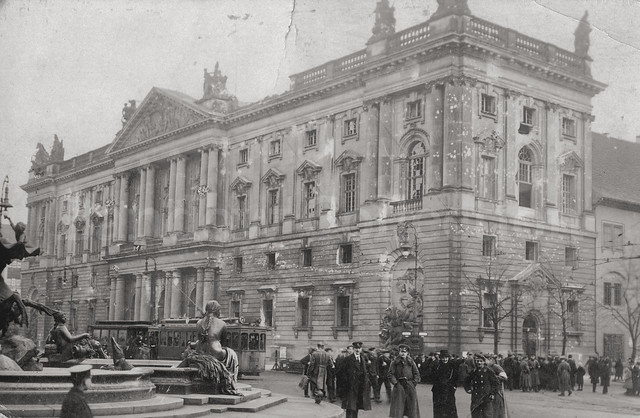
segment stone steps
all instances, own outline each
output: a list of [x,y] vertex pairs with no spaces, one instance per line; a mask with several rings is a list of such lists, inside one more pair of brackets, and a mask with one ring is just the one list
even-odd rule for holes
[[210,408],[210,411],[216,413],[237,412],[252,413],[256,413],[261,411],[278,405],[287,402],[287,397],[282,395],[274,395],[272,396],[264,397],[232,405],[215,405]]

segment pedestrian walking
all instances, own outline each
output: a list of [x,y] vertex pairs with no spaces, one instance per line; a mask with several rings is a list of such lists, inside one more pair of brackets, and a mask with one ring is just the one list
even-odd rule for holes
[[503,388],[504,383],[507,383],[508,377],[504,369],[497,363],[497,358],[494,353],[493,355],[487,357],[487,365],[489,369],[493,371],[497,378],[499,382],[498,392],[494,398],[493,403],[493,408],[494,418],[505,418],[505,404]]
[[316,404],[320,404],[322,400],[327,394],[327,370],[334,368],[333,360],[331,358],[324,349],[324,343],[317,343],[317,348],[311,355],[308,366],[307,375],[309,379],[311,390]]
[[540,378],[540,364],[535,355],[531,355],[528,363],[530,371],[530,381],[532,389],[536,392],[538,392],[541,383]]
[[557,374],[559,386],[560,394],[557,396],[565,396],[565,391],[568,391],[568,396],[571,396],[572,392],[570,381],[570,367],[565,356],[560,356],[560,362],[557,368]]
[[486,358],[480,354],[474,355],[475,368],[466,378],[464,384],[465,391],[471,394],[471,404],[470,409],[472,418],[493,418],[494,414],[493,406],[493,402],[499,390],[499,382],[494,372],[489,369],[486,364]]
[[608,394],[608,387],[610,386],[611,370],[612,367],[611,362],[607,356],[604,356],[599,365],[600,377],[601,384],[603,388],[603,394]]
[[575,385],[575,380],[577,368],[576,363],[571,354],[569,354],[568,357],[567,363],[569,364],[570,368],[570,383],[571,389],[573,392]]
[[381,350],[378,359],[378,378],[377,395],[377,399],[380,399],[380,391],[382,386],[386,387],[385,388],[387,398],[387,402],[391,402],[391,385],[388,374],[391,362],[390,354],[389,350]]
[[333,352],[332,348],[328,347],[324,350],[329,356],[331,360],[333,367],[327,368],[327,389],[329,402],[334,403],[336,400],[336,366],[335,362],[333,358]]
[[625,395],[630,396],[634,395],[633,390],[633,362],[630,358],[628,364],[623,370],[623,388],[626,389]]
[[584,377],[586,373],[586,371],[582,363],[580,361],[577,366],[576,377],[576,381],[577,387],[578,385],[577,391],[582,391],[583,389],[584,381]]
[[373,398],[376,403],[381,403],[380,396],[380,388],[378,380],[379,376],[378,365],[378,357],[375,347],[370,347],[367,353],[364,353],[368,356],[367,367],[369,372],[369,376],[373,393]]
[[520,362],[520,385],[523,392],[531,391],[531,379],[529,365],[528,361],[525,356]]
[[93,414],[85,399],[85,391],[91,386],[91,371],[92,367],[88,365],[73,366],[68,369],[71,375],[71,381],[73,385],[63,401],[60,416],[62,418],[92,418]]
[[596,392],[596,388],[600,378],[600,374],[598,361],[596,357],[590,357],[588,364],[588,371],[592,385],[592,392]]
[[614,367],[615,371],[614,381],[619,380],[623,380],[623,371],[625,366],[624,365],[621,358],[618,358],[616,362]]
[[345,385],[342,403],[342,408],[346,413],[346,418],[357,418],[359,410],[371,410],[370,389],[369,375],[366,364],[366,360],[362,354],[362,342],[355,342],[352,344],[354,352],[343,360],[342,373],[344,373]]
[[[308,349],[308,354],[301,359],[300,362],[302,364],[303,368],[303,375],[308,375],[308,367],[312,353],[316,350],[316,349],[312,347]],[[307,399],[309,396],[309,391],[310,383],[308,380],[305,386],[303,387],[304,395]]]
[[457,367],[450,360],[451,357],[448,350],[440,350],[439,361],[433,363],[430,376],[433,381],[432,389],[434,418],[458,418],[457,412],[455,394],[458,379]]
[[420,414],[416,389],[416,385],[420,380],[420,376],[419,371],[414,361],[409,354],[409,346],[403,344],[399,344],[399,356],[393,360],[389,369],[389,379],[393,385],[389,417],[394,418],[402,418],[406,416],[410,418],[420,418]]

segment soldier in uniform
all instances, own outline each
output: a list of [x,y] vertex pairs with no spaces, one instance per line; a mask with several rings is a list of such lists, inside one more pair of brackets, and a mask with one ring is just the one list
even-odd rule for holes
[[465,380],[464,385],[465,391],[471,394],[471,414],[472,418],[493,418],[494,414],[493,407],[493,402],[498,394],[500,384],[495,374],[491,369],[487,367],[486,358],[480,354],[474,355],[475,369],[469,373]]
[[91,371],[92,367],[89,365],[77,365],[69,368],[69,372],[71,373],[71,379],[73,386],[66,396],[63,402],[60,414],[61,418],[92,418],[93,415],[86,401],[84,393],[90,385],[91,381]]
[[[308,354],[301,359],[300,362],[302,364],[303,368],[303,374],[308,376],[308,367],[310,362],[311,356],[316,349],[317,348],[311,347],[308,350]],[[304,396],[308,398],[309,397],[309,393],[310,381],[308,381],[307,385],[303,388],[304,394]]]
[[389,350],[381,350],[378,359],[378,384],[376,388],[377,391],[374,398],[380,399],[380,391],[383,384],[386,391],[387,397],[387,401],[390,402],[391,400],[391,385],[388,374],[389,369],[391,362],[390,354]]
[[374,401],[377,403],[381,403],[380,396],[380,386],[378,380],[379,375],[378,364],[378,356],[376,353],[376,347],[371,347],[368,351],[369,360],[367,365],[369,372],[369,376],[371,384],[371,388],[373,389]]
[[420,379],[419,371],[414,361],[409,354],[409,346],[400,343],[399,348],[399,355],[392,361],[389,371],[389,379],[394,386],[392,394],[389,417],[396,418],[403,418],[405,415],[410,418],[420,418],[419,406],[417,397],[416,386]]
[[367,367],[367,360],[362,353],[362,342],[353,342],[353,348],[354,352],[343,360],[342,371],[345,380],[345,384],[342,401],[342,407],[346,412],[346,418],[357,418],[359,410],[371,410],[370,389],[369,375]]
[[324,349],[324,343],[317,343],[317,349],[311,354],[308,366],[307,375],[309,378],[311,389],[315,399],[315,404],[320,404],[327,391],[327,387],[326,383],[327,377],[327,370],[334,368],[333,360],[331,358]]

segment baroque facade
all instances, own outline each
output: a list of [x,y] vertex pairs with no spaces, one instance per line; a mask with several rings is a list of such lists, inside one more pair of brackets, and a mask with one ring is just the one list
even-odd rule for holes
[[[220,67],[206,73],[202,99],[155,87],[137,107],[133,102],[123,111],[123,127],[111,144],[68,160],[39,159],[23,189],[29,193],[29,238],[44,248],[45,255],[23,264],[23,294],[71,313],[73,327],[83,329],[95,319],[154,320],[198,315],[209,298],[219,299],[228,314],[272,326],[269,345],[287,347],[293,358],[301,357],[308,346],[322,340],[337,348],[357,339],[376,346],[387,307],[406,307],[420,288],[425,349],[492,350],[493,331],[486,322],[485,307],[467,308],[488,296],[469,290],[487,262],[500,258],[508,260],[507,281],[500,292],[510,292],[534,276],[563,282],[563,291],[589,296],[594,290],[594,257],[596,228],[591,195],[591,98],[605,87],[591,78],[589,56],[561,49],[471,15],[465,1],[443,1],[432,19],[396,33],[392,9],[381,2],[373,35],[364,49],[292,76],[290,91],[243,107],[228,93]],[[552,315],[547,296],[527,296],[500,325],[500,351],[559,351],[565,335],[569,352],[586,353],[594,349],[594,315],[587,302],[572,303],[570,329],[562,333],[561,318]],[[398,225],[407,223],[411,234],[398,235]],[[417,251],[402,255],[407,239]],[[46,318],[41,318],[37,333],[42,338]]]

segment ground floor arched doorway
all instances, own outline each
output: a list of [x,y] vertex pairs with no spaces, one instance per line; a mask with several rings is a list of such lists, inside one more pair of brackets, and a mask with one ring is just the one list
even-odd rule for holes
[[524,320],[522,330],[523,335],[522,342],[523,352],[528,356],[537,355],[540,348],[539,345],[539,323],[537,319],[534,314],[529,314]]

